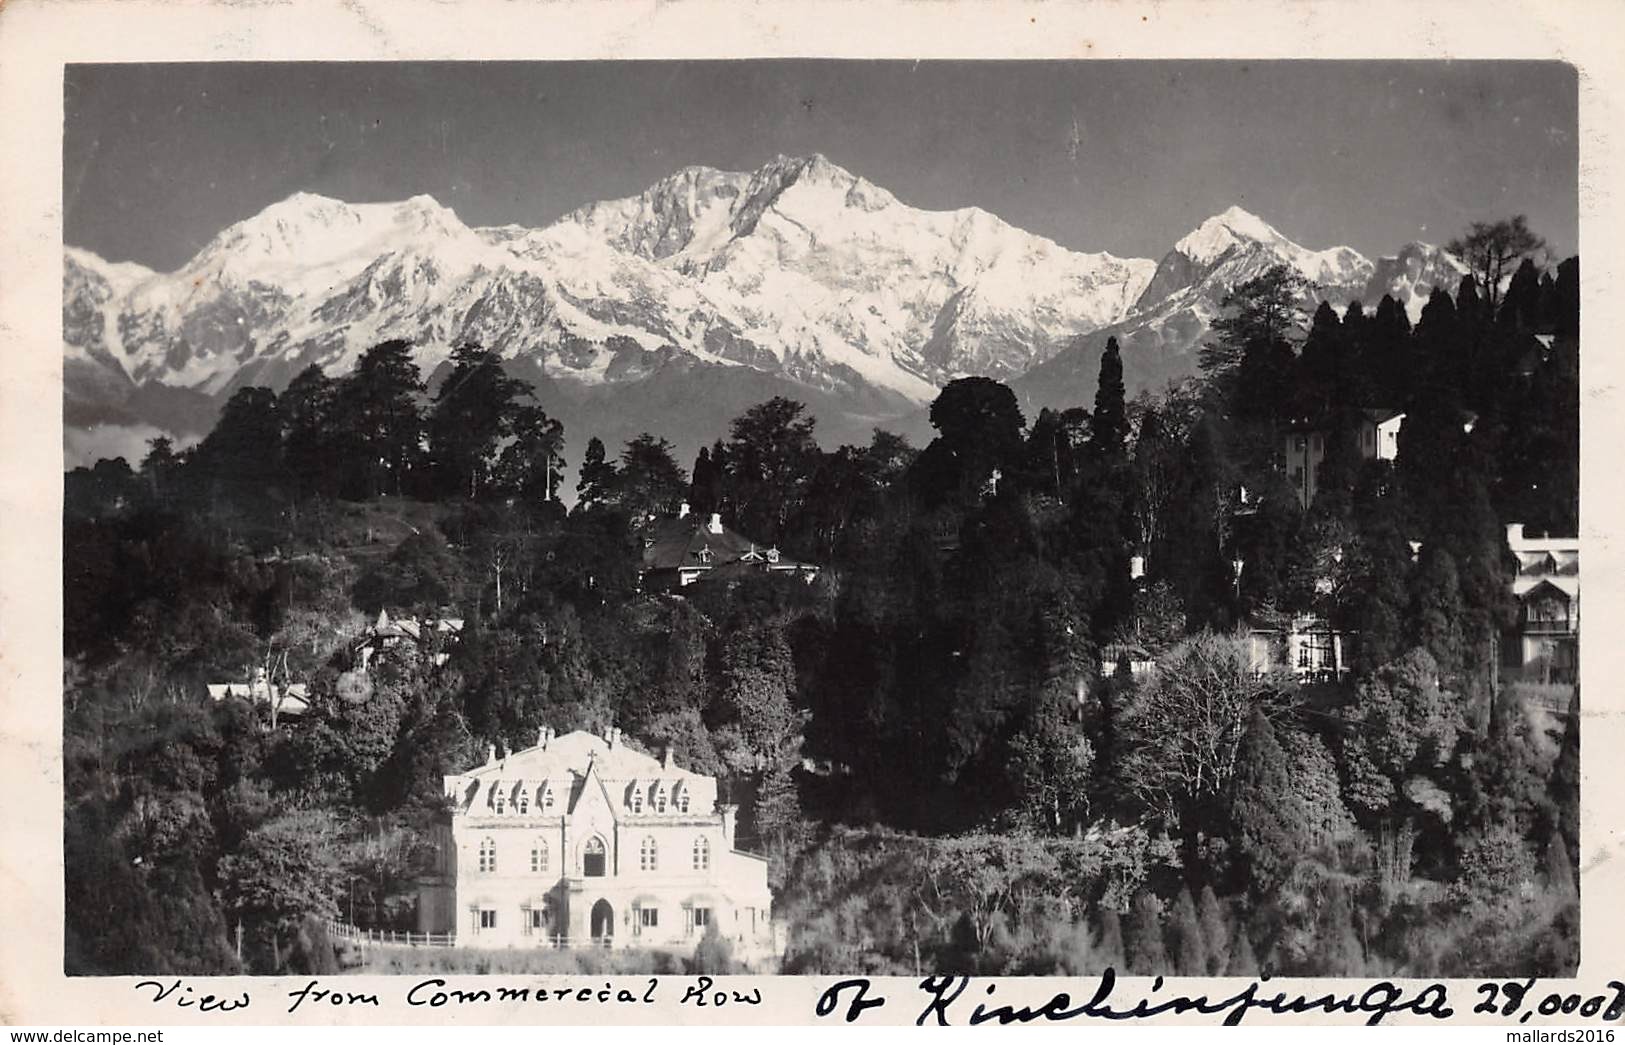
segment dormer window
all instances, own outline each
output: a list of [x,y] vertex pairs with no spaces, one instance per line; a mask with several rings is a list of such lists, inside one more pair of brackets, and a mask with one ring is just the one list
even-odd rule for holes
[[492,787],[492,807],[495,814],[502,815],[505,811],[505,797],[500,784]]
[[651,789],[651,804],[653,813],[662,814],[667,811],[668,799],[668,794],[665,784],[658,781]]
[[540,803],[541,808],[544,813],[551,811],[555,803],[555,796],[550,784],[544,783],[542,789]]
[[674,789],[674,802],[677,812],[685,814],[689,812],[690,806],[690,796],[689,789],[680,782]]
[[523,784],[516,784],[514,792],[513,801],[516,814],[524,815],[528,813],[530,801],[529,795],[524,788]]
[[642,814],[644,803],[644,797],[641,788],[634,784],[630,789],[628,799],[628,805],[629,811],[633,814]]

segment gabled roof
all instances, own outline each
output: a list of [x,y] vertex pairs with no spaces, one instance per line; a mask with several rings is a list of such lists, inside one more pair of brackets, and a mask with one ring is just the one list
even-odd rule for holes
[[643,570],[650,571],[688,569],[710,571],[737,564],[743,567],[791,570],[810,566],[780,555],[775,548],[762,545],[717,522],[713,529],[713,521],[696,512],[685,516],[662,519],[654,523],[643,553]]
[[1515,590],[1515,596],[1524,602],[1535,597],[1546,597],[1555,595],[1565,602],[1571,602],[1577,594],[1577,584],[1560,577],[1546,577],[1520,591]]
[[423,622],[415,617],[390,617],[386,610],[380,610],[378,617],[363,633],[356,642],[364,643],[381,638],[407,638],[420,642],[426,625],[431,632],[457,635],[464,629],[464,620],[459,618],[431,618]]
[[510,780],[558,779],[573,776],[584,777],[590,764],[595,775],[607,780],[626,780],[661,777],[674,778],[696,775],[676,766],[665,768],[660,760],[619,743],[611,744],[602,737],[588,731],[577,731],[550,738],[546,744],[514,752],[496,762],[473,768],[462,775],[469,778],[489,777]]

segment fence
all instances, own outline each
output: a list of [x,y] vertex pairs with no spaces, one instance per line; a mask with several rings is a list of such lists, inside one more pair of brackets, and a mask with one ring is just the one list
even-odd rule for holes
[[[455,947],[458,939],[456,932],[438,933],[423,933],[367,929],[328,919],[326,926],[330,938],[366,946],[431,947]],[[612,937],[571,938],[557,935],[536,934],[525,938],[526,943],[539,949],[572,950],[605,950],[613,948],[616,940]],[[479,947],[479,936],[477,932],[466,941],[471,946]]]
[[365,946],[447,947],[456,946],[456,933],[419,933],[369,929],[364,929],[338,921],[327,920],[326,927],[330,938],[359,944]]

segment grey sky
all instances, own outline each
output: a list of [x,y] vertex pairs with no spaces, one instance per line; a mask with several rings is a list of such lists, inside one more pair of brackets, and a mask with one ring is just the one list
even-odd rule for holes
[[740,62],[360,63],[70,66],[65,81],[64,225],[66,242],[166,270],[176,268],[223,227],[301,189],[359,202],[431,194],[470,224],[543,224],[590,200],[633,194],[678,167],[693,164],[748,170],[779,154],[819,153],[924,208],[978,206],[1071,248],[1156,258],[1202,218],[1239,203],[1311,249],[1345,243],[1371,256],[1410,240],[1446,241],[1470,222],[1520,213],[1564,255],[1577,246],[1577,87],[1572,68],[1547,62],[948,62],[744,61]]

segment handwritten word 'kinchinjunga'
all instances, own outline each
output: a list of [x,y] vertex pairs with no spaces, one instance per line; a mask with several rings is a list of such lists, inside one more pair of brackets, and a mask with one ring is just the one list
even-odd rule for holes
[[[1362,990],[1304,994],[1268,990],[1266,975],[1228,996],[1162,995],[1164,978],[1153,979],[1148,997],[1130,1000],[1112,998],[1118,977],[1108,968],[1101,976],[1091,997],[1079,1003],[1069,992],[1057,992],[1036,1006],[991,1001],[1000,984],[989,982],[972,991],[969,976],[931,976],[917,984],[927,999],[915,1019],[916,1026],[933,1021],[939,1026],[1071,1021],[1080,1019],[1135,1020],[1170,1014],[1221,1015],[1225,1026],[1236,1026],[1254,1012],[1279,1015],[1313,1013],[1363,1015],[1367,1025],[1377,1025],[1389,1016],[1405,1014],[1445,1021],[1455,1016],[1445,983],[1433,983],[1413,992],[1388,981],[1376,981]],[[1610,980],[1607,992],[1587,997],[1575,994],[1548,994],[1534,1005],[1534,979],[1519,983],[1479,984],[1478,995],[1499,1001],[1487,1007],[1483,1000],[1472,1011],[1529,1021],[1530,1017],[1579,1014],[1614,1022],[1625,1016],[1625,983]],[[817,999],[815,1015],[826,1018],[839,1012],[845,1023],[856,1022],[864,1012],[887,1005],[887,998],[875,992],[869,978],[850,978],[834,983]],[[1520,1012],[1526,998],[1533,1004]]]

